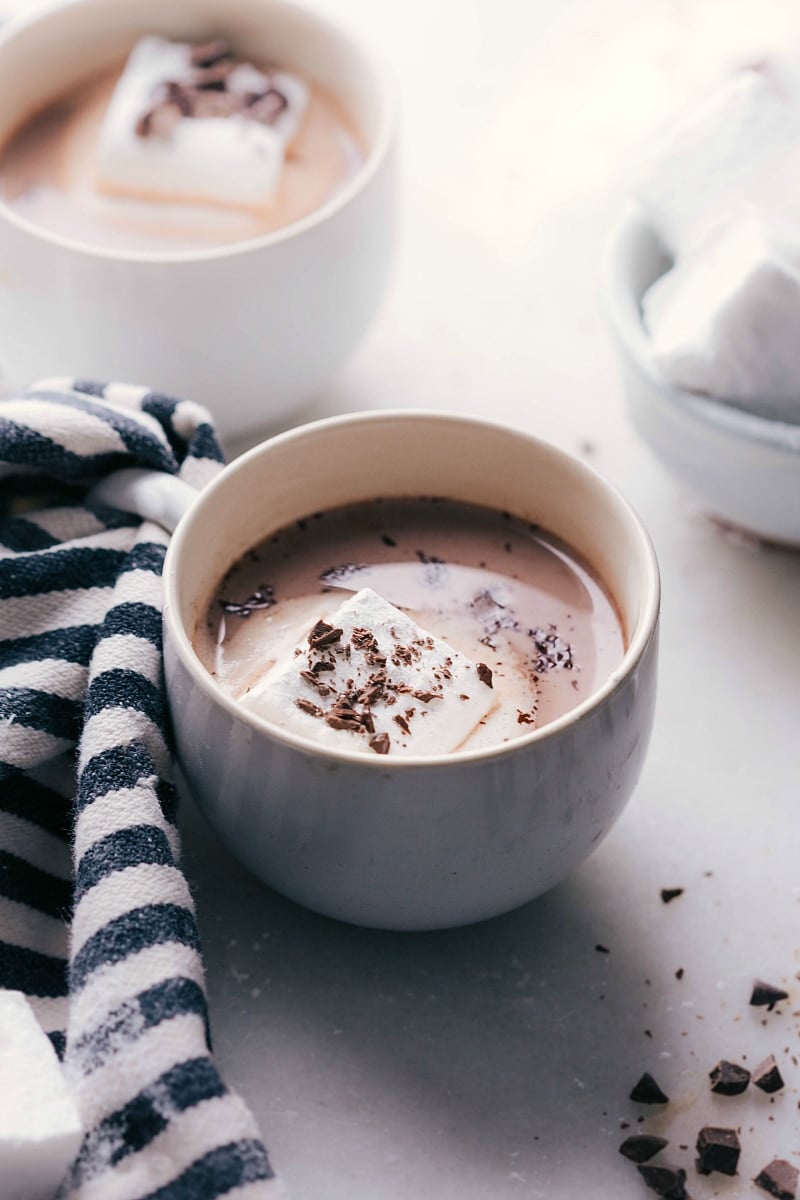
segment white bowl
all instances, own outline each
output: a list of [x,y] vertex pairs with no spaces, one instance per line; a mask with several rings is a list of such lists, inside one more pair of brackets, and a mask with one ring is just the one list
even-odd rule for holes
[[653,229],[639,210],[633,206],[625,212],[611,235],[605,263],[605,300],[621,355],[627,404],[635,429],[663,463],[706,504],[709,510],[735,526],[766,539],[800,546],[800,426],[764,418],[736,407],[677,388],[665,381],[652,362],[647,333],[642,321],[641,298],[648,288],[671,264]]
[[[179,522],[164,565],[165,672],[178,753],[190,789],[211,822],[239,858],[274,888],[315,910],[354,923],[397,929],[429,929],[477,921],[520,905],[557,883],[594,850],[621,813],[635,787],[648,744],[654,709],[659,597],[658,569],[649,540],[638,519],[612,487],[577,459],[524,433],[485,421],[433,413],[388,411],[339,417],[298,428],[258,446],[230,464],[199,496]],[[332,749],[280,728],[233,701],[201,664],[191,640],[221,577],[235,559],[274,530],[315,510],[380,497],[434,494],[506,510],[553,531],[593,565],[615,598],[628,637],[624,659],[597,691],[554,722],[497,747],[443,756],[393,758]]]
[[377,308],[387,281],[394,231],[395,102],[393,85],[381,63],[347,29],[284,0],[68,0],[9,23],[0,33],[0,144],[34,111],[105,65],[121,61],[139,37],[149,32],[191,40],[221,34],[254,57],[301,68],[339,97],[359,126],[367,144],[367,159],[353,179],[314,213],[290,225],[255,239],[196,250],[139,252],[96,247],[47,231],[0,201],[0,352],[10,384],[59,375],[137,382],[207,405],[223,434],[234,436],[278,423],[307,401],[357,344]]

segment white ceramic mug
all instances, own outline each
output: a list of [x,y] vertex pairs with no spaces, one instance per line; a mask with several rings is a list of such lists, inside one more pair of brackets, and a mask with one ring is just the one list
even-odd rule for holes
[[[354,923],[398,929],[429,929],[476,921],[516,907],[557,883],[592,851],[606,835],[632,793],[644,759],[653,717],[659,589],[657,566],[652,546],[636,515],[610,485],[576,458],[519,431],[475,419],[418,412],[383,412],[331,418],[276,436],[237,459],[194,501],[177,525],[165,562],[165,671],[178,753],[191,792],[236,856],[273,887],[311,908]],[[437,757],[397,759],[326,749],[247,712],[218,687],[193,650],[192,637],[223,574],[241,554],[280,527],[322,509],[376,497],[439,495],[511,512],[558,535],[593,566],[615,599],[626,633],[625,658],[595,694],[549,725],[496,748]]]
[[222,33],[250,56],[301,68],[340,98],[362,132],[368,147],[366,162],[351,182],[316,212],[290,226],[254,240],[195,251],[138,252],[91,247],[40,228],[0,202],[0,357],[9,381],[16,385],[47,376],[132,380],[207,405],[225,436],[275,424],[312,395],[357,344],[379,303],[387,279],[393,239],[395,114],[392,89],[385,71],[354,37],[316,14],[280,0],[69,0],[8,24],[0,33],[0,145],[33,112],[107,64],[122,60],[138,37],[148,32],[194,40]]

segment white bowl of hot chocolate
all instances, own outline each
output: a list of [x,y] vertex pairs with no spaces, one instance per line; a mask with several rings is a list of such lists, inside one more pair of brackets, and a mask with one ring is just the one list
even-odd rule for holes
[[237,855],[277,890],[321,912],[357,923],[394,928],[434,928],[484,918],[523,903],[560,880],[601,841],[628,800],[642,764],[653,714],[659,576],[650,542],[634,514],[612,488],[576,459],[519,431],[466,417],[390,412],[341,417],[301,427],[261,445],[232,463],[189,509],[174,534],[165,565],[165,665],[179,755],[192,792]]
[[356,344],[378,303],[386,279],[392,238],[393,102],[384,71],[350,33],[284,0],[177,0],[70,0],[8,26],[0,35],[0,235],[4,269],[0,285],[0,348],[13,381],[56,374],[137,380],[209,405],[223,431],[236,434],[283,418],[309,397]]

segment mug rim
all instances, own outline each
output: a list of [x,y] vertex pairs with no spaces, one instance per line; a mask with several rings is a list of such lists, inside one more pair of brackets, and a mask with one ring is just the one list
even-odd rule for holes
[[[653,641],[659,622],[661,586],[659,569],[653,543],[640,517],[618,489],[594,468],[555,444],[510,424],[469,415],[414,408],[344,413],[303,424],[266,439],[231,462],[207,485],[178,524],[169,543],[163,567],[164,595],[163,622],[182,664],[203,692],[235,718],[262,736],[266,736],[297,752],[372,771],[440,769],[489,762],[514,754],[560,735],[605,705],[632,676]],[[176,588],[180,558],[199,513],[229,481],[234,474],[273,449],[309,437],[335,426],[384,423],[397,420],[442,421],[510,434],[555,457],[559,464],[577,468],[587,481],[604,491],[615,503],[619,513],[638,543],[639,615],[620,663],[597,689],[577,705],[540,728],[498,744],[472,750],[432,755],[403,755],[387,763],[386,757],[327,746],[282,727],[244,708],[221,688],[199,659],[179,610]]]
[[[348,181],[321,205],[303,217],[256,237],[189,250],[140,250],[97,245],[50,230],[22,216],[0,196],[0,216],[25,234],[72,253],[111,261],[147,265],[190,265],[254,252],[299,237],[326,223],[362,193],[384,164],[392,149],[397,132],[399,97],[393,73],[381,53],[344,22],[328,18],[311,5],[293,0],[265,0],[271,7],[298,12],[317,24],[328,35],[343,39],[361,61],[364,71],[371,76],[380,99],[381,123],[363,162]],[[32,27],[46,26],[51,18],[71,9],[79,9],[96,4],[98,0],[48,0],[31,11],[12,18],[0,29],[0,60],[17,37]],[[120,0],[136,12],[136,0]]]

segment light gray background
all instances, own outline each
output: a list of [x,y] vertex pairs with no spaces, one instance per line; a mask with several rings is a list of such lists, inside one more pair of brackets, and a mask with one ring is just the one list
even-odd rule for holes
[[[640,1073],[649,1068],[674,1099],[663,1118],[647,1120],[673,1140],[669,1157],[689,1168],[694,1197],[756,1195],[749,1178],[775,1153],[800,1161],[798,1037],[798,812],[800,554],[758,546],[711,523],[634,439],[624,416],[613,351],[601,318],[599,273],[603,242],[648,132],[724,70],[791,32],[795,5],[765,0],[572,0],[326,0],[321,6],[358,21],[388,57],[404,94],[403,228],[392,292],[366,343],[305,417],[371,407],[430,406],[506,419],[584,454],[627,493],[652,532],[662,566],[664,589],[661,687],[652,752],[637,795],[606,843],[574,877],[539,902],[482,926],[434,935],[392,935],[345,927],[305,912],[265,889],[230,860],[189,805],[184,808],[185,855],[202,922],[218,1059],[228,1079],[250,1101],[294,1200],[439,1200],[633,1198],[645,1195],[634,1168],[617,1155],[622,1123],[639,1112],[625,1097]],[[773,1050],[788,1080],[784,1095],[711,1102],[705,1077],[720,1055],[753,1063]],[[744,1149],[739,1180],[695,1178],[689,1145],[708,1122],[740,1126]],[[792,1003],[766,1018],[746,1005],[754,974],[791,986]],[[684,896],[664,907],[660,887],[683,886]]]

